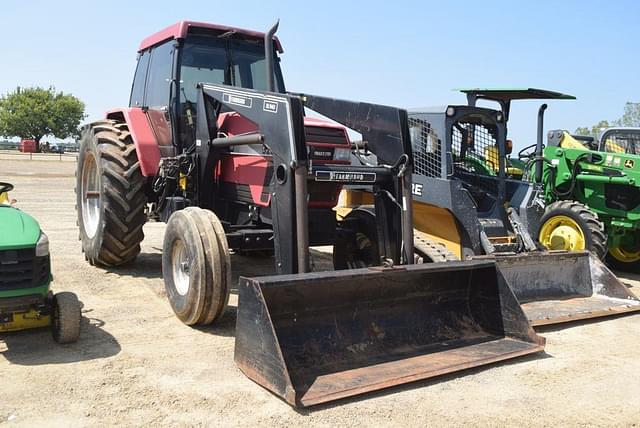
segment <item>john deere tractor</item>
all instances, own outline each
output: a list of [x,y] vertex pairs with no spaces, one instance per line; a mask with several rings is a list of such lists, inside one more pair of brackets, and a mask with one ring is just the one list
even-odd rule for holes
[[81,310],[80,304],[75,294],[68,292],[61,292],[54,295],[49,289],[52,278],[50,267],[49,242],[46,234],[42,232],[38,223],[33,217],[14,207],[7,193],[13,189],[13,185],[0,181],[0,333],[50,326],[54,340],[60,343],[68,343],[77,341],[80,332]]
[[574,216],[557,217],[542,224],[540,231],[540,241],[551,249],[563,244],[560,234],[579,242],[582,246],[606,255],[607,264],[617,269],[636,272],[640,271],[640,155],[640,128],[610,128],[603,132],[598,141],[573,135],[563,130],[549,131],[546,148],[540,142],[537,151],[542,173],[540,177],[544,191],[544,198],[549,210],[566,210],[572,206],[578,205],[586,207],[602,221],[608,238],[605,245],[584,239],[588,234],[585,224]]

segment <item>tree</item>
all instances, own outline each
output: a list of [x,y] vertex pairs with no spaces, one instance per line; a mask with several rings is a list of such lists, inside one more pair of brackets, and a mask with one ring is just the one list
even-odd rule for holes
[[626,102],[623,116],[619,120],[615,121],[615,126],[634,127],[640,127],[640,103]]
[[79,135],[79,123],[85,117],[84,112],[85,107],[84,103],[74,96],[56,91],[54,87],[46,89],[38,87],[24,88],[17,87],[16,91],[8,93],[0,98],[0,135],[8,137],[19,137],[25,139],[34,139],[40,147],[40,141],[44,136],[51,135],[62,139]]
[[611,126],[607,120],[601,120],[595,125],[590,128],[586,127],[580,127],[575,130],[575,134],[580,135],[590,136],[597,137],[603,128],[607,128]]

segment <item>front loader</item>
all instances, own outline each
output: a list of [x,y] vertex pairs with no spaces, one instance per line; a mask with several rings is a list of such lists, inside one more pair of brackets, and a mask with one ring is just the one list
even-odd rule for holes
[[[273,28],[265,34],[211,24],[181,22],[142,41],[129,108],[110,111],[105,119],[85,127],[78,163],[78,215],[83,252],[92,265],[116,266],[133,261],[139,252],[143,226],[148,218],[167,222],[162,253],[163,276],[169,301],[177,317],[187,325],[212,324],[223,314],[231,291],[231,253],[258,251],[273,252],[276,276],[239,279],[235,361],[244,374],[295,406],[307,406],[541,351],[545,341],[534,333],[494,262],[485,261],[436,266],[414,266],[411,200],[412,155],[406,111],[392,107],[285,92],[277,54],[282,51]],[[358,231],[375,218],[376,268],[334,272],[311,272],[309,247],[325,244],[351,249],[360,247]],[[333,209],[343,185],[364,184],[371,186],[375,199],[366,217],[336,221]],[[350,165],[351,146],[346,127],[363,134],[377,159],[374,165]],[[307,108],[335,122],[306,117]]]
[[[413,194],[414,246],[417,258],[425,262],[440,262],[453,259],[492,259],[496,262],[533,325],[544,325],[640,310],[640,302],[598,259],[588,252],[560,251],[546,252],[530,234],[544,218],[544,205],[540,200],[541,188],[533,183],[522,181],[519,175],[509,171],[508,158],[511,148],[506,138],[506,125],[511,98],[550,96],[548,91],[530,89],[525,92],[513,90],[493,94],[494,98],[503,95],[501,111],[478,107],[470,96],[470,105],[453,105],[442,108],[414,110],[408,115],[414,157]],[[358,206],[361,211],[367,202],[367,193],[352,190],[342,196],[345,205]],[[349,211],[341,209],[343,215]]]

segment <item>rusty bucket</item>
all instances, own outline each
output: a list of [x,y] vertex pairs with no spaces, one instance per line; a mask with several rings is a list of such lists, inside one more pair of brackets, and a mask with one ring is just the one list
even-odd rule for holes
[[240,279],[235,354],[235,362],[247,376],[294,406],[305,407],[517,357],[543,350],[544,339],[536,335],[503,277],[493,261],[469,261],[406,266],[384,270],[376,268]]
[[511,287],[532,325],[537,326],[608,316],[629,312],[640,311],[640,300],[599,260],[588,252],[575,252],[553,251],[518,254],[496,257],[499,268]]

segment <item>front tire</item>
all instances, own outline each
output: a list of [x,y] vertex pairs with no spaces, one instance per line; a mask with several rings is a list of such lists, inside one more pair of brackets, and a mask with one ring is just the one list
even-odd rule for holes
[[52,308],[51,315],[52,319],[51,324],[53,337],[56,342],[63,344],[72,343],[77,341],[80,335],[81,313],[81,306],[75,294],[70,292],[61,292],[54,295],[52,303]]
[[578,202],[572,201],[558,201],[547,206],[540,222],[540,226],[537,234],[539,242],[549,250],[559,250],[576,251],[587,250],[593,252],[599,259],[604,259],[607,249],[607,237],[603,223],[599,221],[597,215],[586,206]]
[[225,235],[221,224],[215,215],[209,211],[193,207],[172,214],[166,228],[163,246],[162,266],[164,283],[170,304],[177,317],[186,325],[203,325],[210,324],[220,317],[227,305],[231,280],[230,259]]
[[147,202],[144,188],[145,179],[142,175],[133,141],[126,124],[106,120],[92,124],[81,139],[76,178],[77,212],[82,248],[86,258],[92,265],[117,266],[133,261],[140,251],[140,243],[144,237],[142,228],[146,221],[145,207]]

